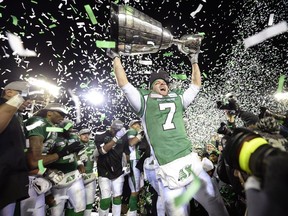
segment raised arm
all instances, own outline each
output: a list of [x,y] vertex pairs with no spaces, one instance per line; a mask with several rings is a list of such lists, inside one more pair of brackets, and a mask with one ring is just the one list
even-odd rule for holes
[[119,57],[115,57],[113,61],[113,66],[116,78],[117,83],[120,88],[127,84],[128,82],[128,80],[124,69],[122,65],[121,61]]

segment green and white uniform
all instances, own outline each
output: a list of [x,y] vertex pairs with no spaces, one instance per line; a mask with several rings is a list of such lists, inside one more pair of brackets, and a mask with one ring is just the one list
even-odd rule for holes
[[96,148],[95,144],[93,140],[89,140],[88,143],[80,142],[85,145],[85,148],[78,153],[78,157],[80,161],[84,164],[85,168],[85,174],[83,174],[83,178],[85,187],[86,197],[86,205],[85,216],[87,215],[91,215],[92,209],[92,204],[94,203],[96,191],[96,176],[94,172],[93,173],[94,161],[94,151]]
[[[50,150],[54,148],[57,137],[57,132],[54,132],[53,129],[55,127],[51,122],[44,118],[37,116],[33,116],[26,121],[24,127],[25,135],[28,140],[32,136],[40,136],[44,138],[43,145],[43,149],[42,154],[47,154]],[[34,181],[38,178],[42,178],[40,176],[34,175],[29,177],[30,184],[29,189],[29,195],[30,197],[20,202],[21,210],[21,215],[34,215],[45,216],[45,193],[39,194],[36,191],[32,186]]]
[[[130,173],[128,177],[128,181],[131,192],[138,192],[140,189],[141,172],[140,171],[136,166],[137,163],[140,158],[140,156],[139,143],[133,146],[129,146],[130,154],[129,156],[130,160],[130,169],[131,169]],[[133,138],[137,136],[138,132],[132,128],[130,128],[127,133],[128,139],[129,139]]]
[[[81,174],[80,173],[77,168],[78,164],[77,163],[77,158],[75,153],[65,156],[52,163],[47,166],[51,169],[56,169],[62,171],[65,175],[63,179],[58,184],[53,186],[51,190],[52,193],[56,202],[56,205],[49,208],[49,210],[53,216],[60,216],[66,211],[66,215],[74,215],[84,211],[86,207],[85,193],[85,189]],[[74,143],[72,142],[78,141],[78,137],[75,135],[71,135],[69,139],[64,138],[59,136],[56,140],[55,147],[51,153],[58,152],[63,149],[67,145]],[[65,210],[65,204],[67,205]]]
[[178,90],[169,92],[168,96],[163,96],[153,92],[151,90],[137,89],[128,82],[122,89],[130,104],[136,113],[141,119],[147,140],[151,147],[151,154],[154,156],[145,160],[148,162],[147,166],[154,165],[150,171],[155,170],[157,179],[153,179],[159,186],[159,192],[165,201],[165,213],[168,215],[189,215],[187,206],[183,206],[176,208],[174,202],[175,198],[186,191],[188,186],[193,179],[192,171],[197,175],[204,184],[194,197],[207,211],[211,215],[228,215],[221,197],[215,196],[215,191],[209,175],[203,170],[201,162],[197,154],[192,151],[192,145],[186,133],[183,117],[184,111],[192,102],[199,91],[199,87],[192,84],[189,88],[184,91]]

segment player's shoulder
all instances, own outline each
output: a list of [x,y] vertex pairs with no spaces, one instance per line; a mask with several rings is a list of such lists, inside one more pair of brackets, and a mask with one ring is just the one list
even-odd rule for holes
[[39,125],[37,126],[45,125],[47,121],[43,118],[38,116],[33,116],[29,118],[28,118],[26,122],[25,123],[26,126],[31,125],[36,125],[34,126]]

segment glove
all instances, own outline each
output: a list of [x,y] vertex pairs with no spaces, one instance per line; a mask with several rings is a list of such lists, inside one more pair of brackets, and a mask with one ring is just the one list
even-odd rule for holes
[[60,151],[58,152],[57,153],[59,157],[59,158],[63,157],[72,153],[77,153],[82,149],[85,147],[85,146],[78,141],[76,142],[71,143],[73,144],[67,145]]
[[106,51],[107,56],[111,58],[113,61],[116,57],[120,58],[119,52],[118,54],[115,50],[111,49],[108,48]]
[[126,133],[126,129],[123,127],[121,130],[117,131],[116,135],[115,136],[117,140],[122,138]]
[[54,184],[58,184],[64,177],[65,174],[61,171],[55,170],[47,169],[45,173],[43,174],[43,178],[44,177],[49,180]]
[[189,44],[189,49],[190,49],[194,50],[190,53],[189,52],[189,57],[191,64],[199,63],[198,62],[198,57],[200,50],[201,41],[200,39],[196,39],[194,43]]

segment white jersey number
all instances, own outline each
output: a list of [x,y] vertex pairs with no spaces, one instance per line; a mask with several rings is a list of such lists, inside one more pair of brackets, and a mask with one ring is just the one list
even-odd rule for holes
[[163,125],[163,129],[166,130],[174,129],[175,127],[175,123],[174,125],[173,120],[176,108],[175,103],[161,103],[163,104],[159,104],[159,107],[161,111],[165,110],[166,109],[170,109],[169,113],[168,114],[164,124]]

